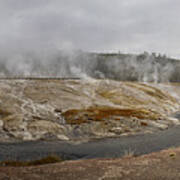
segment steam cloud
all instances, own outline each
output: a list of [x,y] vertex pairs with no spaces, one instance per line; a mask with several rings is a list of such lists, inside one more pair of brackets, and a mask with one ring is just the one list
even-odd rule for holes
[[48,77],[83,78],[89,77],[96,78],[107,78],[125,81],[157,82],[180,81],[180,62],[164,57],[160,56],[156,56],[155,54],[150,55],[146,53],[140,55],[116,54],[103,54],[87,53],[79,51],[66,51],[54,50],[47,53],[46,51],[32,52],[15,53],[5,54],[6,55],[1,54],[0,61],[0,77]]

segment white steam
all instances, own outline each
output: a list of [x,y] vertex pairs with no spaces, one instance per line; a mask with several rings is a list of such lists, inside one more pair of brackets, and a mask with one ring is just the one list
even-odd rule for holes
[[125,81],[157,82],[178,81],[180,80],[180,63],[164,57],[153,55],[155,54],[150,55],[146,53],[139,55],[133,55],[117,54],[113,55],[105,54],[101,54],[85,53],[81,51],[67,51],[53,50],[51,51],[39,51],[27,52],[19,53],[19,52],[0,55],[0,77],[45,77],[80,78],[107,78]]

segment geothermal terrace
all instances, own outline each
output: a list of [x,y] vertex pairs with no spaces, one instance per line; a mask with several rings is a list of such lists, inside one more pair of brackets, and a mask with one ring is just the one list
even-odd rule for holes
[[138,134],[151,133],[167,129],[175,125],[179,124],[179,120],[173,114],[179,111],[180,86],[176,83],[168,83],[164,84],[129,82],[122,82],[110,80],[81,79],[39,79],[28,78],[17,79],[17,78],[0,79],[0,138],[1,142],[9,142],[39,140],[55,140],[78,141],[87,141],[95,138],[116,137]]

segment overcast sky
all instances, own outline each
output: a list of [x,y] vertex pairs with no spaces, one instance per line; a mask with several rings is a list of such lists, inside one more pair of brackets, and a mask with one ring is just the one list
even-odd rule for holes
[[0,46],[1,50],[14,49],[42,49],[40,48],[51,49],[55,48],[62,49],[78,49],[90,51],[114,51],[131,52],[135,53],[144,51],[166,53],[167,55],[180,57],[180,0],[0,0],[0,20],[1,24],[0,29]]

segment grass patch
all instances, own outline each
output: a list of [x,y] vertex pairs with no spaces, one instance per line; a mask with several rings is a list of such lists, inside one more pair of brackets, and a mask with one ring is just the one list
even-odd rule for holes
[[129,149],[130,150],[125,150],[124,153],[123,158],[129,158],[136,157],[135,152],[133,150]]
[[58,163],[63,161],[64,160],[59,157],[55,155],[50,155],[46,157],[38,160],[28,161],[13,161],[9,160],[0,162],[0,166],[7,166],[18,167],[31,166],[42,165],[47,164]]

